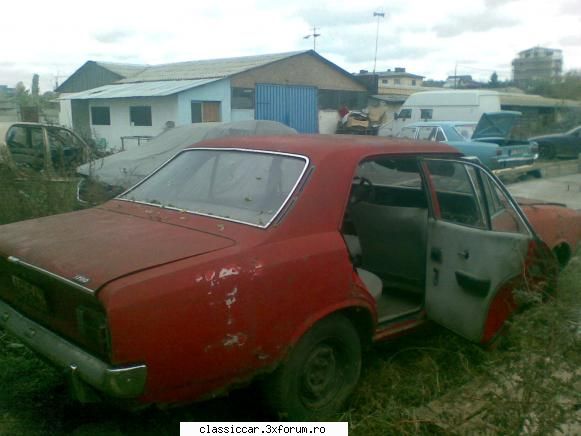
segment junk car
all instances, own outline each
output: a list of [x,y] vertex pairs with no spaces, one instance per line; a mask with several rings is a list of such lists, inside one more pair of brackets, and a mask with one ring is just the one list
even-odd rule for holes
[[521,112],[507,111],[484,113],[478,122],[460,121],[430,121],[416,122],[403,127],[397,137],[429,141],[444,142],[454,147],[464,154],[477,157],[492,170],[517,167],[532,164],[539,157],[538,144],[533,141],[511,139],[510,135],[516,122],[521,116]]
[[22,173],[30,173],[43,174],[55,179],[73,175],[76,167],[88,160],[89,147],[76,133],[63,127],[39,123],[25,122],[2,122],[0,126],[0,163],[15,169]]
[[531,141],[536,141],[539,145],[541,156],[548,159],[559,157],[577,158],[581,152],[581,126],[578,126],[566,132],[543,135],[530,138]]
[[[96,208],[0,226],[0,325],[42,356],[67,372],[75,397],[83,401],[98,397],[136,407],[151,404],[175,404],[213,397],[258,379],[273,410],[290,420],[321,420],[340,409],[358,382],[365,347],[410,332],[429,321],[441,324],[469,340],[484,344],[493,340],[518,304],[518,291],[543,292],[553,286],[558,268],[554,254],[534,225],[496,177],[482,165],[464,158],[452,146],[359,136],[295,135],[212,139],[183,150],[149,176],[114,199]],[[570,221],[570,238],[578,238],[579,214],[575,212]]]

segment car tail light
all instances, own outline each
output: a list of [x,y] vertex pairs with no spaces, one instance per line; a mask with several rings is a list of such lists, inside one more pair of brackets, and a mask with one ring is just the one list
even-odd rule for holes
[[105,313],[98,309],[85,306],[81,306],[77,308],[77,322],[80,333],[82,337],[94,351],[107,356],[109,355],[110,347],[110,336]]

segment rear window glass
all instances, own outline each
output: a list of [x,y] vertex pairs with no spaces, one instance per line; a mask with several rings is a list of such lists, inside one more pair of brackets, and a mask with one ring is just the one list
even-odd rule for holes
[[397,136],[401,138],[405,138],[414,139],[415,137],[416,129],[414,128],[408,128],[406,127],[401,130]]
[[466,140],[470,140],[471,139],[475,129],[476,125],[477,124],[463,124],[461,125],[455,125],[454,128],[458,133],[460,135]]
[[294,190],[306,168],[308,161],[305,157],[292,155],[250,151],[221,149],[197,149],[184,151],[171,160],[151,176],[119,197],[120,199],[155,205],[204,215],[213,216],[263,227],[268,226],[282,208]]

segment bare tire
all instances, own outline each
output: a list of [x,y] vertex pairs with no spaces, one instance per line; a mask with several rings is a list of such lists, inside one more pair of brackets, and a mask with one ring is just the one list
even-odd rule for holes
[[265,385],[265,395],[270,405],[280,417],[292,421],[323,420],[341,409],[358,382],[361,368],[361,342],[357,332],[349,320],[340,315],[333,315],[318,322],[300,339],[287,358],[271,376]]

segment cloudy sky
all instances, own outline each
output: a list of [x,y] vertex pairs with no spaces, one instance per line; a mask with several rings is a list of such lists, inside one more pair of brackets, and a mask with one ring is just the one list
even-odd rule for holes
[[29,87],[33,72],[41,75],[41,91],[51,90],[87,60],[148,64],[293,51],[313,48],[312,39],[303,39],[315,26],[321,35],[317,40],[317,52],[351,72],[373,68],[377,22],[372,12],[385,12],[385,17],[379,21],[377,70],[404,66],[411,72],[440,80],[453,73],[470,74],[477,79],[488,79],[495,70],[501,79],[510,78],[512,58],[520,51],[537,45],[563,49],[565,69],[581,69],[581,0],[437,0],[391,0],[237,0],[203,1],[159,0],[155,2],[120,0],[79,1],[7,0],[2,3],[0,33],[0,85],[14,86],[20,80]]

